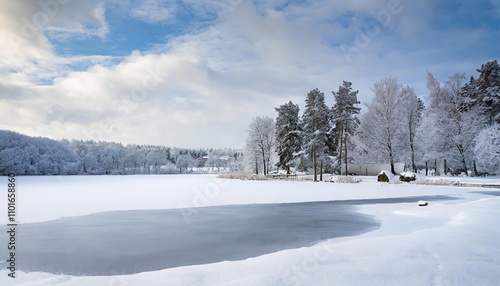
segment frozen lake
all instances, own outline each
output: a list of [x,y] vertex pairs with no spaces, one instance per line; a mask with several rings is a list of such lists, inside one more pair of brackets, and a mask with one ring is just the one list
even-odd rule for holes
[[286,249],[305,247],[330,238],[358,235],[379,227],[379,222],[370,216],[355,212],[355,205],[374,204],[384,204],[453,199],[447,196],[416,196],[416,197],[276,204],[231,205],[199,208],[194,212],[189,212],[189,221],[185,220],[186,212],[178,209],[160,210],[145,210],[115,211],[75,217],[68,217],[46,222],[22,224],[18,226],[19,269],[28,272],[36,271],[81,276],[128,274],[172,268],[181,266],[203,264],[231,260],[240,260]]

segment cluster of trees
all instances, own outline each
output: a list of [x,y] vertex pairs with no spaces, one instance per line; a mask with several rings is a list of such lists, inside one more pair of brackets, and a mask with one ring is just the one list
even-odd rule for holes
[[11,173],[30,175],[84,175],[89,174],[93,175],[110,174],[165,174],[197,172],[242,171],[243,152],[233,149],[193,149],[173,148],[161,146],[143,145],[126,145],[110,142],[54,140],[46,138],[31,137],[10,131],[0,130],[0,174],[5,175]]
[[329,108],[325,102],[325,95],[318,89],[311,90],[307,95],[305,102],[305,109],[301,117],[299,114],[299,106],[291,101],[276,108],[278,114],[276,121],[269,117],[255,117],[249,127],[249,134],[245,150],[246,163],[258,174],[260,169],[264,175],[268,174],[271,166],[270,162],[275,161],[278,168],[285,170],[290,173],[292,167],[305,170],[311,167],[314,173],[314,180],[321,180],[324,170],[332,170],[340,165],[343,160],[347,163],[350,140],[359,124],[358,114],[360,110],[357,98],[358,91],[354,91],[351,82],[344,81],[337,92],[332,92],[335,100],[333,107]]
[[247,169],[266,175],[274,165],[290,174],[291,169],[302,170],[313,169],[315,181],[318,174],[321,181],[323,171],[339,173],[342,169],[346,172],[348,163],[389,163],[394,174],[394,162],[404,162],[408,170],[430,170],[437,174],[461,173],[470,174],[489,173],[500,174],[500,66],[495,60],[483,64],[477,71],[479,75],[468,80],[463,73],[453,74],[442,84],[428,71],[427,78],[428,95],[425,99],[427,107],[412,87],[402,85],[395,76],[382,78],[372,86],[373,98],[366,106],[366,111],[361,115],[357,97],[358,91],[354,91],[351,82],[344,81],[337,92],[332,92],[335,104],[330,108],[326,106],[324,93],[315,88],[307,94],[304,113],[300,116],[299,106],[291,101],[278,107],[276,121],[269,117],[255,117],[250,125],[245,154]]

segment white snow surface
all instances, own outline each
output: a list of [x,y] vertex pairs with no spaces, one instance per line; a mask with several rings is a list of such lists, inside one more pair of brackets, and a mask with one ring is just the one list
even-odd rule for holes
[[[82,277],[37,272],[33,273],[16,272],[17,278],[9,278],[5,269],[0,269],[0,285],[73,285],[110,285],[121,286],[144,285],[496,285],[500,279],[500,227],[500,197],[471,192],[500,191],[495,189],[380,183],[376,182],[376,177],[362,177],[363,182],[355,184],[339,184],[292,181],[247,181],[218,179],[212,176],[168,175],[167,176],[85,176],[63,177],[18,177],[18,220],[23,223],[47,221],[66,216],[77,216],[106,211],[121,210],[167,209],[236,204],[273,203],[403,197],[426,195],[448,195],[460,198],[453,201],[430,201],[428,207],[418,207],[417,200],[413,203],[367,205],[359,207],[360,212],[375,216],[381,223],[380,229],[357,236],[331,239],[309,247],[285,250],[243,260],[181,267],[130,275]],[[499,178],[468,178],[467,182],[486,183],[500,183]],[[7,214],[5,193],[0,198],[0,213]],[[0,224],[7,224],[6,215],[0,215]]]

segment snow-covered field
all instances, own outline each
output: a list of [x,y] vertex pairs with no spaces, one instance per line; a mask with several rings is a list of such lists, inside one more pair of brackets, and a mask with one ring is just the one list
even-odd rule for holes
[[[238,261],[189,266],[122,276],[77,277],[44,273],[17,273],[17,279],[8,278],[6,269],[0,270],[0,285],[238,285],[497,285],[500,280],[500,227],[500,197],[474,192],[479,191],[498,195],[499,189],[467,188],[448,186],[426,186],[410,184],[391,184],[377,183],[375,177],[362,177],[363,182],[356,184],[320,183],[281,181],[252,181],[224,180],[209,176],[170,175],[156,176],[86,176],[64,177],[18,177],[18,219],[21,223],[47,221],[66,216],[76,216],[114,210],[179,209],[188,223],[190,217],[200,214],[193,207],[236,204],[273,203],[403,197],[427,195],[446,195],[460,198],[456,200],[431,202],[428,207],[418,207],[416,203],[365,205],[358,208],[360,212],[375,216],[381,223],[380,229],[358,236],[332,239],[313,246],[286,250]],[[452,178],[461,182],[500,184],[500,178]],[[4,226],[7,222],[6,194],[0,196],[0,224]]]

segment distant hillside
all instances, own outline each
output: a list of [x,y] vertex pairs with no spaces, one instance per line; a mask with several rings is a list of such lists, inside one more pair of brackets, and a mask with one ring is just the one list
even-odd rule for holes
[[40,137],[33,137],[6,130],[0,130],[0,174],[5,175],[12,173],[19,175],[84,175],[89,174],[93,175],[100,174],[161,174],[199,172],[237,171],[242,169],[242,152],[234,149],[194,149],[172,148],[163,146],[141,145],[123,145],[119,143],[73,140],[56,140]]

